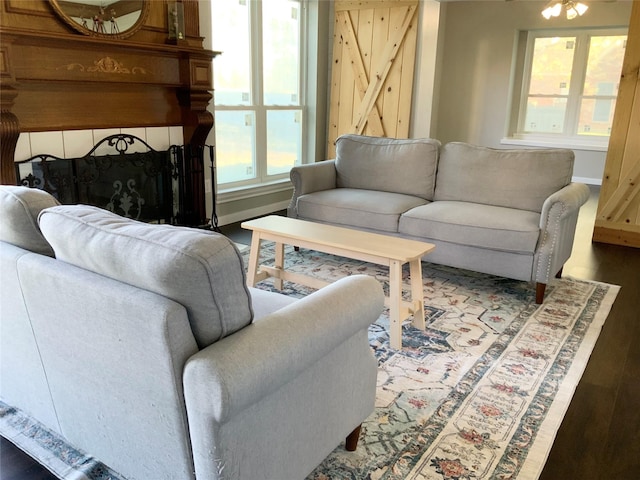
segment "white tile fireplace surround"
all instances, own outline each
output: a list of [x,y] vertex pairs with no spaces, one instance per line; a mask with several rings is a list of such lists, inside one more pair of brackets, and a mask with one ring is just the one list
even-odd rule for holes
[[71,158],[84,156],[101,140],[109,136],[122,133],[135,136],[143,140],[156,151],[166,150],[172,145],[183,145],[183,133],[181,125],[172,127],[159,127],[86,130],[77,130],[42,132],[21,133],[17,143],[14,160],[22,161],[40,154],[46,154],[56,156],[60,158]]

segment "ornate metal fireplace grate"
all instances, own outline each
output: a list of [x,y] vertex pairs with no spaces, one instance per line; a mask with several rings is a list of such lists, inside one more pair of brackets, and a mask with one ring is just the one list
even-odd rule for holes
[[172,146],[168,151],[156,151],[140,138],[125,134],[117,134],[105,138],[97,144],[84,157],[65,159],[46,154],[38,155],[16,164],[18,184],[34,188],[40,188],[50,193],[62,204],[86,204],[101,207],[123,216],[146,222],[165,223],[194,226],[202,226],[207,224],[204,202],[204,148],[193,149],[188,146]]

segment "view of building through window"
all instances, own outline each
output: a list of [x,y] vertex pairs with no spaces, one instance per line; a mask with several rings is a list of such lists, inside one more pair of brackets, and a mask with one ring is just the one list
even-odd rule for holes
[[521,118],[519,131],[523,133],[558,134],[573,136],[606,136],[610,134],[626,42],[626,35],[614,35],[584,32],[575,35],[559,36],[536,36],[530,46],[530,72],[525,105]]
[[227,0],[212,2],[212,48],[222,52],[216,59],[214,71],[217,178],[219,184],[252,185],[287,177],[292,166],[301,162],[303,114],[301,84],[302,17],[303,11],[300,0],[271,0],[267,3],[254,0]]

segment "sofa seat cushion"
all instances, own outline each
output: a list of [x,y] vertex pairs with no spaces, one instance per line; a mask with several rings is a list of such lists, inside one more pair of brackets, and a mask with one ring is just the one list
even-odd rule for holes
[[402,234],[483,248],[520,253],[533,253],[538,242],[540,214],[528,211],[465,202],[439,201],[408,210],[400,219],[399,232]]
[[38,215],[43,209],[60,204],[52,195],[42,190],[20,186],[1,185],[0,190],[0,236],[0,240],[30,251],[53,257],[53,250],[42,234],[37,222]]
[[355,188],[413,195],[428,200],[433,199],[440,144],[436,139],[398,139],[347,134],[339,137],[336,141],[336,157],[335,162],[337,186],[341,188]]
[[573,151],[566,149],[496,149],[457,142],[452,142],[442,146],[438,169],[434,200],[457,201],[478,203],[532,211],[541,212],[545,199],[570,183],[573,175],[574,155]]
[[293,297],[277,292],[268,291],[253,287],[249,287],[252,301],[252,308],[254,316],[254,323],[258,322],[263,318],[289,305],[298,301],[298,298]]
[[299,218],[360,228],[371,229],[389,232],[397,232],[400,215],[410,209],[428,202],[424,199],[408,195],[370,190],[345,188],[334,189],[316,192],[300,196],[297,202],[297,210]]
[[247,287],[243,260],[233,242],[223,235],[196,229],[166,225],[152,225],[125,218],[100,208],[82,205],[66,205],[47,209],[40,213],[39,221],[42,232],[53,248],[58,259],[104,276],[159,294],[185,306],[194,336],[201,349],[251,323],[252,315],[250,294]]

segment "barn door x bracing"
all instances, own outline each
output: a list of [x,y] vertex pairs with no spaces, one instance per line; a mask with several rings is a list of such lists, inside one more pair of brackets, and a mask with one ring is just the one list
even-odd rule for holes
[[349,133],[400,138],[408,138],[415,57],[418,0],[335,0],[335,16],[331,92],[327,156],[332,159],[335,155],[335,141],[338,136]]

